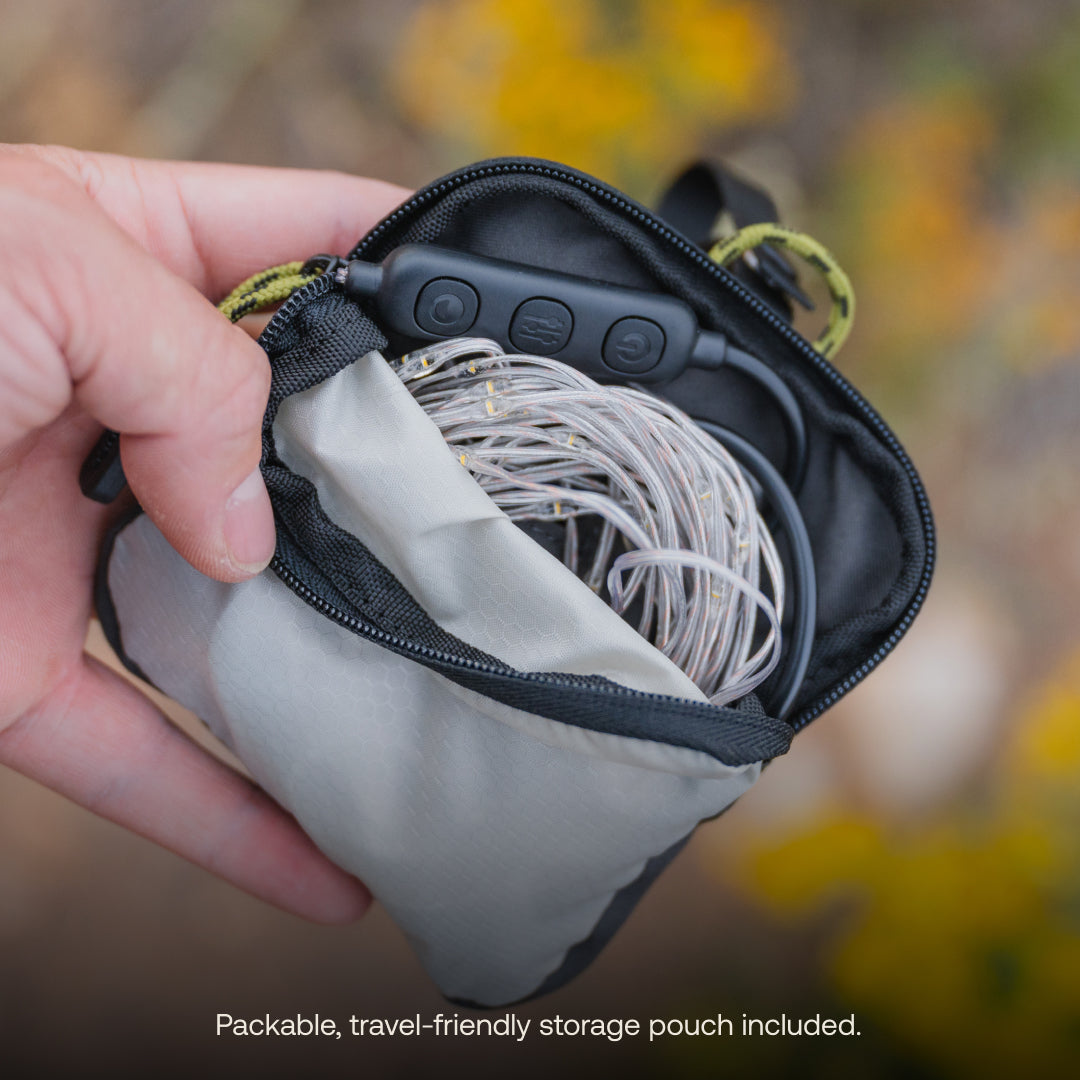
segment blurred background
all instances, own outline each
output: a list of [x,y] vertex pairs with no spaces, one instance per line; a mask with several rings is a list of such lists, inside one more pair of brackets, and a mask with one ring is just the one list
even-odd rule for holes
[[603,1040],[320,1042],[214,1040],[213,1014],[405,1015],[446,1009],[382,911],[350,931],[318,929],[276,912],[6,771],[0,774],[0,1058],[8,1075],[294,1074],[301,1068],[389,1077],[466,1066],[477,1076],[567,1074],[611,1063],[630,1076],[710,1077],[735,1069],[765,1076],[986,1077],[1080,1066],[1080,220],[1080,8],[1069,0],[744,1],[724,0],[154,0],[0,0],[0,137],[143,155],[336,168],[416,186],[478,157],[524,152],[568,162],[650,201],[686,161],[717,154],[774,192],[787,222],[825,241],[851,273],[860,300],[857,326],[837,363],[881,410],[908,448],[928,485],[942,541],[937,577],[922,616],[886,664],[802,736],[730,813],[703,827],[592,970],[561,994],[518,1010],[521,1016],[858,1015],[859,1039]]

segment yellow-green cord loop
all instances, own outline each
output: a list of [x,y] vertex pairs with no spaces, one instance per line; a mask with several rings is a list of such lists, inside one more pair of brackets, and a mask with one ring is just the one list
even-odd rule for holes
[[813,343],[815,349],[827,358],[838,352],[851,331],[855,310],[855,298],[850,279],[827,249],[812,237],[775,223],[760,223],[745,227],[730,237],[717,243],[709,252],[711,258],[722,266],[726,266],[745,253],[763,243],[768,243],[789,249],[817,269],[825,279],[832,301],[828,322],[824,331]]
[[287,299],[293,292],[317,278],[323,270],[317,269],[309,273],[301,273],[305,264],[299,260],[272,267],[253,275],[241,283],[224,299],[217,305],[218,309],[234,323],[243,316],[258,311]]
[[[810,236],[774,223],[758,223],[741,229],[731,237],[716,244],[709,252],[711,258],[722,266],[726,266],[745,253],[763,243],[770,243],[793,251],[821,272],[829,289],[832,303],[826,329],[812,344],[822,355],[829,357],[837,353],[851,331],[855,309],[855,297],[849,278],[828,250]],[[285,300],[294,292],[319,276],[321,268],[302,274],[304,262],[294,261],[269,268],[246,279],[218,304],[218,309],[232,321]]]

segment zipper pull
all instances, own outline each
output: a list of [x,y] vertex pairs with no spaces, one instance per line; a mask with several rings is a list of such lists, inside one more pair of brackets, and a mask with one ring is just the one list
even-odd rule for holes
[[80,470],[79,483],[83,495],[99,503],[106,504],[113,502],[125,488],[126,482],[120,458],[119,445],[119,433],[107,429],[99,438],[93,449],[84,461]]

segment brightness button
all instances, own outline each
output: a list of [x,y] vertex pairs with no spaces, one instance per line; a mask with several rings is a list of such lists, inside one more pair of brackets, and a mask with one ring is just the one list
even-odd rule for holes
[[428,333],[442,337],[456,336],[465,333],[474,323],[477,315],[479,303],[476,291],[464,282],[449,278],[441,278],[428,282],[420,292],[415,309],[415,320],[419,327]]

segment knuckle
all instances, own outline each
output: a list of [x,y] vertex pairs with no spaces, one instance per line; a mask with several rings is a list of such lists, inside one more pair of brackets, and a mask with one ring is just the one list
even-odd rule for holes
[[81,188],[90,198],[96,198],[105,184],[106,173],[98,156],[73,148],[55,144],[31,145],[2,146],[3,157],[11,162],[14,168],[16,163],[21,163],[27,176],[35,175],[48,178],[54,183],[61,183],[69,189]]
[[[5,253],[0,263],[0,289],[34,316],[60,347],[66,345],[74,327],[85,324],[93,306],[89,301],[83,253],[90,225],[87,210],[92,205],[72,175],[40,155],[2,147],[0,151],[0,249]],[[63,259],[61,272],[56,253],[76,248],[76,257]]]
[[6,148],[0,155],[0,185],[8,194],[25,199],[28,204],[61,203],[68,204],[83,198],[84,194],[70,172],[55,161],[44,155]]

